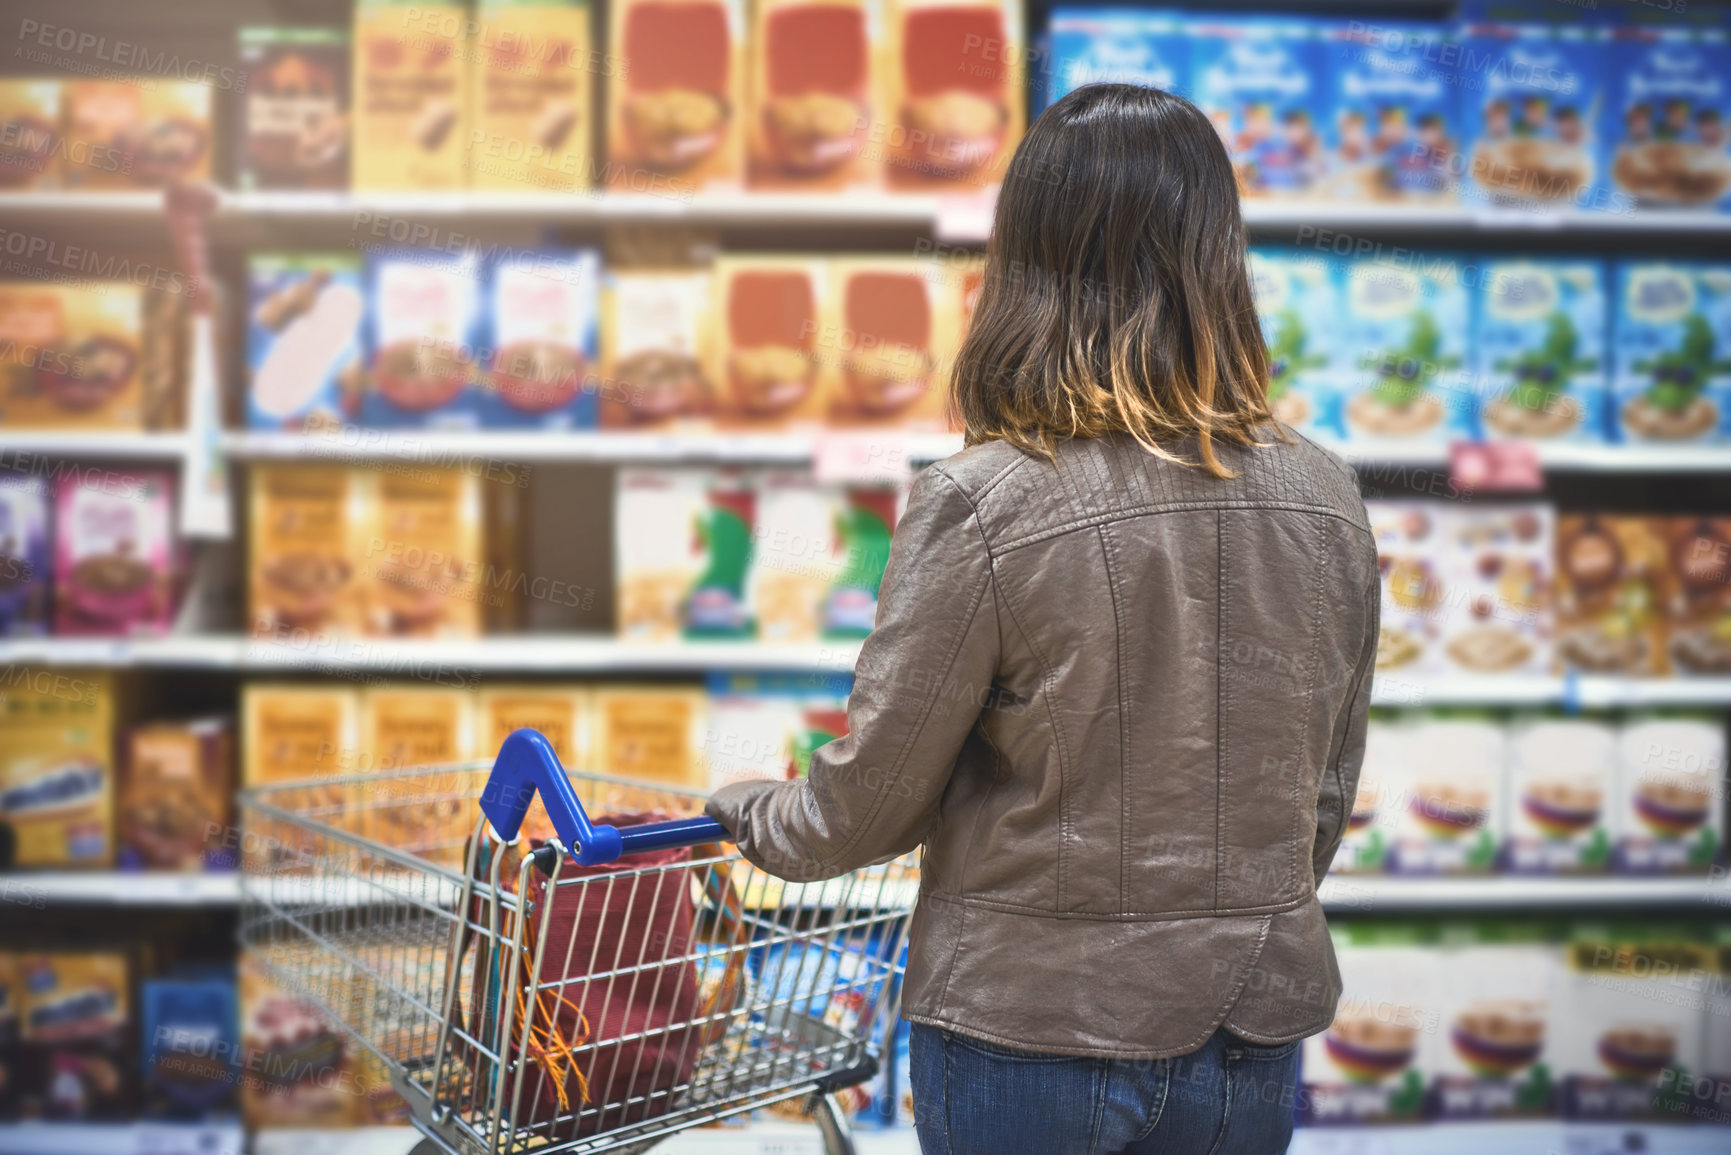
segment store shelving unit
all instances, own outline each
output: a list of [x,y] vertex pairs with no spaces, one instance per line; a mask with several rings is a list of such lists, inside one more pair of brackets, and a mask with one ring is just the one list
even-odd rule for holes
[[[129,1123],[81,1123],[37,1122],[0,1125],[0,1155],[246,1155],[246,1137],[239,1123],[184,1124],[147,1122]],[[323,1150],[322,1144],[300,1150]]]

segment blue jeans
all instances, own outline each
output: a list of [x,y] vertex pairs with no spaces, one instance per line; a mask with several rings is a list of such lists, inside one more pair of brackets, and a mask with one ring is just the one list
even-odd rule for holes
[[1300,1044],[1257,1045],[1219,1029],[1198,1051],[1177,1058],[1156,1060],[1109,1060],[1038,1054],[996,1045],[934,1027],[913,1023],[910,1040],[911,1083],[919,1142],[926,1155],[1280,1155],[1291,1141]]

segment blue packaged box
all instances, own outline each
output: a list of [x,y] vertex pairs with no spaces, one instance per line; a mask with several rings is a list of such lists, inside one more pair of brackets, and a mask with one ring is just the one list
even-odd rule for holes
[[1340,385],[1336,435],[1355,440],[1402,442],[1441,441],[1471,436],[1474,405],[1465,352],[1470,347],[1468,282],[1476,268],[1454,254],[1436,253],[1395,260],[1364,259],[1350,262],[1344,273],[1340,341],[1352,355]]
[[1331,435],[1339,428],[1338,416],[1329,410],[1337,401],[1336,384],[1341,376],[1341,344],[1334,338],[1341,307],[1341,268],[1337,261],[1323,252],[1257,247],[1250,252],[1249,267],[1259,320],[1269,352],[1270,367],[1269,400],[1275,418],[1300,430]]
[[599,253],[586,249],[514,256],[493,261],[485,285],[486,351],[478,358],[486,385],[479,402],[483,426],[558,430],[593,428],[597,424],[598,402],[592,370],[596,362],[600,263]]
[[0,475],[0,636],[30,636],[48,633],[50,606],[48,531],[48,489],[44,478],[24,475]]
[[1048,102],[1054,101],[1084,85],[1096,83],[1128,83],[1186,95],[1189,83],[1187,72],[1189,42],[1175,14],[1121,9],[1058,9],[1053,11],[1048,33]]
[[1613,188],[1642,207],[1731,210],[1731,151],[1727,148],[1731,117],[1731,45],[1723,29],[1640,29],[1619,30],[1609,49],[1611,85],[1603,122]]
[[1460,47],[1461,127],[1468,151],[1463,198],[1482,205],[1617,210],[1623,205],[1606,186],[1599,114],[1604,98],[1607,43],[1605,29],[1579,23],[1562,26],[1531,24],[1487,23],[1468,26]]
[[1731,439],[1731,263],[1655,262],[1623,262],[1617,266],[1613,302],[1612,359],[1612,431],[1630,442],[1701,443]]
[[239,1031],[236,987],[232,979],[219,976],[145,981],[141,986],[141,1028],[146,1095],[152,1114],[196,1117],[233,1104],[239,1075]]
[[1480,388],[1479,431],[1485,438],[1585,442],[1605,440],[1609,369],[1605,268],[1601,261],[1583,259],[1511,259],[1486,262],[1478,282],[1474,376]]
[[362,378],[361,339],[365,297],[359,259],[351,255],[255,254],[248,260],[247,426],[259,430],[316,431],[353,423]]
[[420,250],[401,250],[370,255],[367,262],[366,381],[359,412],[366,426],[388,428],[469,429],[479,425],[479,390],[474,363],[479,342],[481,285],[479,259],[472,253],[449,253]]
[[1326,166],[1326,125],[1318,111],[1324,104],[1322,44],[1313,23],[1292,19],[1244,18],[1193,21],[1189,26],[1191,98],[1210,119],[1225,144],[1245,196],[1293,197],[1314,194]]
[[1457,48],[1445,25],[1420,22],[1369,23],[1355,20],[1327,27],[1322,32],[1326,73],[1330,79],[1329,168],[1321,192],[1332,200],[1439,203],[1458,199],[1458,187],[1454,175],[1460,169],[1457,88],[1453,72]]

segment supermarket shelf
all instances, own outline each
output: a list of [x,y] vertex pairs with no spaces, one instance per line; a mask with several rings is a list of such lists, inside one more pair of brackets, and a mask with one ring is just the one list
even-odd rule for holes
[[13,464],[25,456],[38,456],[54,458],[129,459],[158,461],[179,460],[185,456],[188,440],[184,434],[172,432],[158,433],[109,433],[65,431],[20,431],[6,430],[4,437],[6,464]]
[[1671,678],[1558,677],[1505,675],[1428,677],[1421,675],[1402,675],[1398,671],[1378,674],[1373,684],[1373,704],[1392,706],[1478,705],[1487,706],[1536,706],[1560,704],[1583,708],[1607,708],[1653,706],[1707,706],[1731,704],[1731,677]]
[[[1591,237],[1632,236],[1706,237],[1731,234],[1731,215],[1693,211],[1646,211],[1625,213],[1459,206],[1430,208],[1419,206],[1382,206],[1344,202],[1311,203],[1246,200],[1243,206],[1244,221],[1254,230],[1290,230],[1309,226],[1345,233],[1365,232],[1490,237],[1555,233]],[[1310,238],[1317,244],[1327,238]]]
[[145,907],[168,907],[233,906],[239,902],[240,884],[237,873],[175,874],[157,872],[67,871],[0,875],[0,909],[11,906],[42,908],[51,905],[119,905]]
[[[1540,466],[1549,471],[1607,473],[1731,473],[1731,446],[1647,445],[1561,445],[1537,445]],[[1347,443],[1328,443],[1328,447],[1357,467],[1405,466],[1447,469],[1449,462],[1449,447],[1442,444],[1402,446]]]
[[[681,462],[805,463],[813,460],[819,435],[656,434],[594,431],[530,433],[484,431],[406,431],[347,428],[324,434],[236,432],[225,435],[224,450],[235,458],[261,460],[394,460],[428,464],[461,465],[486,462],[536,462],[569,461],[668,463]],[[882,441],[884,448],[910,461],[935,461],[961,450],[960,434],[903,434],[887,431],[856,435]]]
[[1600,911],[1695,907],[1721,910],[1731,906],[1731,880],[1726,877],[1631,878],[1627,877],[1537,878],[1503,876],[1484,878],[1406,878],[1340,875],[1326,877],[1318,893],[1326,912],[1339,914],[1454,910],[1481,912],[1501,910]]
[[[793,1122],[767,1121],[743,1126],[735,1125],[684,1131],[655,1146],[656,1155],[823,1155],[824,1150],[816,1127]],[[311,1150],[323,1155],[408,1155],[420,1137],[413,1129],[379,1127],[340,1132],[322,1131],[266,1130],[255,1135],[254,1155],[302,1155]],[[911,1128],[876,1132],[863,1130],[854,1132],[858,1155],[920,1155],[917,1140]]]
[[[84,1123],[32,1122],[0,1125],[0,1153],[7,1155],[245,1155],[245,1135],[239,1124],[112,1123],[108,1124]],[[317,1145],[302,1150],[320,1150]]]

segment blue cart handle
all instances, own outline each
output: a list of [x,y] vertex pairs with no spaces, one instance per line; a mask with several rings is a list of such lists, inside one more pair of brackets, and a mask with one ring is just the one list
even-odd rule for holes
[[549,741],[534,729],[518,729],[503,741],[479,803],[497,836],[508,842],[515,840],[537,789],[559,838],[582,866],[608,865],[625,855],[732,840],[730,834],[717,822],[706,817],[673,820],[621,828],[591,823]]

